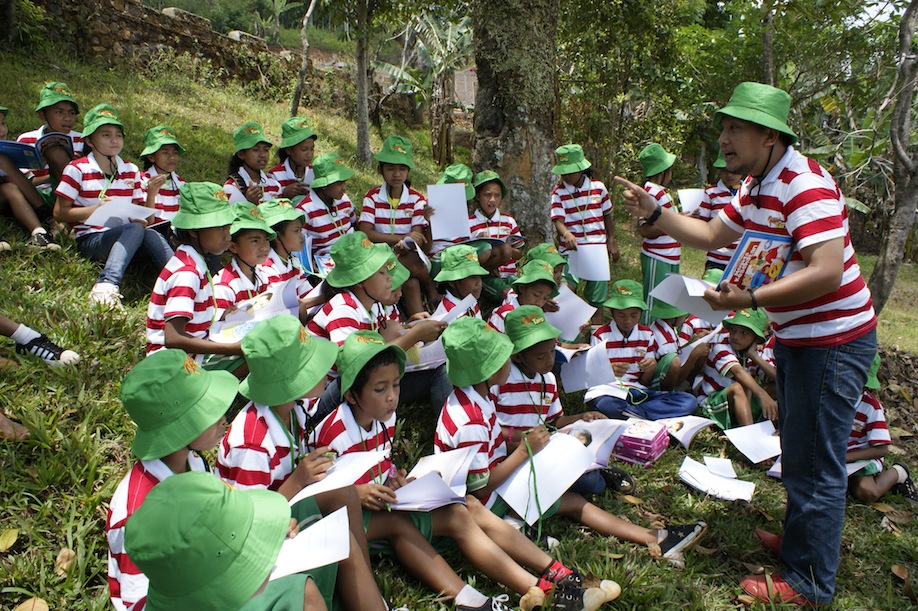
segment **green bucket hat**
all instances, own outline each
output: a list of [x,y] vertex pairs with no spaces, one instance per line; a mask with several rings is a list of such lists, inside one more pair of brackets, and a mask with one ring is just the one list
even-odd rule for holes
[[531,284],[538,281],[544,281],[550,283],[554,290],[558,288],[554,278],[553,269],[546,261],[537,260],[527,262],[522,268],[521,273],[512,283],[514,286]]
[[315,158],[313,162],[313,169],[314,177],[310,185],[314,189],[324,187],[334,183],[347,180],[354,176],[355,172],[343,165],[339,155],[335,153],[325,153]]
[[9,111],[9,108],[4,106],[0,106],[0,113],[1,113],[5,116],[7,116]]
[[148,611],[162,611],[180,609],[241,609],[258,590],[271,572],[287,534],[290,523],[291,510],[285,498],[276,492],[265,490],[239,490],[223,482],[212,474],[203,472],[188,472],[171,476],[154,487],[128,521],[125,531],[125,548],[131,559],[150,581],[145,606]]
[[124,135],[124,126],[120,121],[116,110],[108,104],[99,104],[88,111],[84,119],[83,138],[86,139],[100,127],[104,125],[114,125],[120,127]]
[[413,145],[408,140],[400,136],[394,135],[388,137],[384,142],[382,148],[374,157],[377,162],[404,165],[411,169],[415,168],[412,156]]
[[881,386],[879,381],[877,375],[881,361],[879,353],[878,352],[875,356],[870,369],[868,372],[865,387],[872,390],[879,390]]
[[393,253],[390,247],[385,244],[373,244],[362,230],[340,236],[333,244],[330,251],[331,257],[335,264],[324,280],[332,287],[341,288],[353,286],[366,280],[381,268],[387,265]]
[[260,230],[266,233],[268,241],[276,239],[276,234],[266,222],[263,214],[259,209],[259,207],[249,202],[241,202],[232,206],[235,217],[231,225],[230,234],[233,235],[243,230]]
[[658,299],[654,299],[650,314],[652,319],[668,319],[675,318],[687,315],[687,312]]
[[715,113],[715,127],[719,128],[721,117],[724,115],[743,120],[772,129],[790,136],[792,144],[797,142],[797,136],[787,124],[790,106],[790,97],[785,91],[765,84],[753,82],[743,82],[736,86],[727,105]]
[[475,190],[471,183],[473,179],[473,174],[470,168],[464,164],[460,163],[456,163],[446,167],[439,178],[436,184],[463,184],[465,188],[466,201],[471,200],[475,198]]
[[543,243],[535,246],[527,252],[527,257],[529,261],[543,261],[553,268],[558,265],[567,263],[566,259],[560,254],[556,246],[549,243]]
[[133,452],[141,461],[162,458],[187,446],[225,415],[236,396],[238,381],[230,372],[205,370],[181,349],[162,349],[141,360],[125,377],[121,385],[120,399],[131,418],[137,425],[132,446]]
[[172,224],[176,229],[192,230],[231,225],[235,217],[233,210],[228,201],[228,197],[221,186],[214,183],[204,182],[190,182],[182,185],[179,194],[179,211],[172,220]]
[[283,198],[277,198],[269,200],[258,205],[258,208],[266,224],[272,228],[282,222],[289,221],[298,221],[301,225],[305,224],[306,216],[304,212],[293,205],[289,199]]
[[387,268],[391,277],[391,289],[394,291],[403,285],[411,275],[408,268],[401,264],[395,256],[392,256],[387,263]]
[[39,97],[39,102],[35,110],[37,112],[62,101],[73,103],[79,114],[79,107],[69,87],[64,82],[49,82],[40,90]]
[[556,164],[551,171],[553,174],[562,175],[576,173],[587,169],[591,167],[591,163],[585,159],[582,146],[574,144],[569,144],[557,148],[555,152]]
[[505,319],[505,332],[512,342],[513,346],[512,354],[517,354],[543,341],[559,339],[561,331],[546,321],[543,310],[537,306],[523,305],[508,313]]
[[638,158],[642,166],[645,177],[654,176],[666,170],[672,166],[676,158],[674,154],[669,153],[659,144],[653,143],[644,147],[640,152]]
[[265,137],[261,125],[255,122],[246,122],[234,130],[233,134],[234,148],[233,154],[236,155],[238,152],[249,149],[262,142],[272,146],[274,145]]
[[506,197],[508,190],[505,184],[500,177],[498,173],[492,170],[485,170],[475,175],[473,185],[477,194],[478,188],[490,182],[497,181],[500,185],[502,193],[502,198]]
[[619,280],[612,284],[609,298],[603,302],[603,306],[613,309],[625,309],[635,307],[646,311],[647,306],[644,300],[642,284],[633,280]]
[[310,138],[317,138],[317,134],[311,130],[305,118],[299,117],[292,117],[285,120],[281,126],[281,141],[279,148],[283,149],[294,146]]
[[144,143],[145,147],[139,156],[144,157],[156,153],[163,145],[177,145],[180,154],[187,152],[177,140],[174,130],[169,126],[163,125],[159,125],[147,130],[144,134]]
[[712,166],[716,169],[726,169],[726,162],[722,151],[719,150],[717,157]]
[[383,351],[391,350],[395,353],[399,366],[400,376],[404,375],[406,355],[403,349],[398,346],[386,343],[380,334],[374,331],[366,330],[358,330],[347,337],[338,351],[337,369],[340,376],[340,391],[342,396],[351,388],[356,378],[370,360]]
[[513,350],[513,344],[508,336],[498,331],[477,317],[463,316],[449,325],[441,337],[447,360],[446,368],[449,380],[455,387],[465,387],[484,382],[498,371],[508,360]]
[[309,335],[296,317],[284,314],[258,323],[242,340],[241,347],[250,372],[239,386],[240,394],[260,405],[271,406],[282,405],[301,398],[312,389],[329,373],[337,358],[337,347],[335,343]]
[[731,326],[742,326],[747,328],[754,332],[763,342],[766,339],[765,330],[768,324],[767,316],[763,310],[742,309],[736,312],[731,316],[723,321],[724,326],[728,328]]
[[444,250],[441,256],[441,270],[433,279],[437,282],[447,282],[460,280],[472,276],[486,276],[490,273],[480,265],[477,249],[468,245],[455,245]]
[[705,270],[702,276],[702,280],[716,286],[720,283],[721,279],[722,279],[724,270],[717,268],[710,268]]

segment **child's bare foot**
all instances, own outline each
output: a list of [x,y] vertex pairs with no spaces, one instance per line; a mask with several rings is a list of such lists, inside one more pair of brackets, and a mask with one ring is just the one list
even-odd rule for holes
[[27,439],[30,435],[28,430],[22,425],[11,420],[0,414],[0,440],[12,440],[14,441]]

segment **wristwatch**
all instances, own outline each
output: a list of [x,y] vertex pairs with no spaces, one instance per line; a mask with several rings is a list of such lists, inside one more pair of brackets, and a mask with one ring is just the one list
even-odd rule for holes
[[658,220],[661,215],[663,210],[663,206],[658,203],[656,209],[649,217],[645,219],[645,225],[652,225]]

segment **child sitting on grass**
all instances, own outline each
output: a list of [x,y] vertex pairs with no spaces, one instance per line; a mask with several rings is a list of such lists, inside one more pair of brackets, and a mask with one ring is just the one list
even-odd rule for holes
[[[298,297],[302,300],[313,288],[310,279],[310,274],[305,269],[295,253],[302,251],[305,245],[305,241],[302,229],[305,218],[304,212],[298,209],[288,200],[282,198],[270,200],[259,205],[258,208],[265,222],[276,235],[271,241],[269,255],[263,267],[272,271],[268,282],[274,284],[292,280],[296,282]],[[307,307],[301,302],[301,320],[305,317]]]
[[504,320],[508,314],[523,305],[531,305],[543,308],[558,287],[552,268],[543,261],[534,260],[527,263],[523,266],[521,275],[512,282],[515,293],[508,294],[503,304],[494,310],[488,320],[488,324],[500,332],[504,332]]
[[35,110],[38,117],[43,123],[40,128],[21,134],[17,141],[26,144],[36,145],[43,136],[52,133],[63,134],[69,143],[54,139],[43,141],[40,152],[46,163],[45,168],[32,171],[32,181],[39,189],[48,206],[53,206],[55,199],[54,191],[59,183],[65,167],[71,162],[83,156],[83,135],[73,129],[79,112],[78,106],[69,87],[63,82],[48,82],[40,91],[38,104]]
[[[475,207],[469,218],[471,237],[476,238],[494,238],[504,240],[511,236],[520,236],[520,230],[514,217],[500,210],[500,206],[507,195],[508,189],[496,171],[486,170],[475,175],[473,185],[475,192],[474,200]],[[481,254],[482,265],[491,272],[484,280],[484,296],[495,304],[501,302],[509,289],[517,268],[516,262],[522,255],[521,250],[506,241]]]
[[698,395],[698,405],[704,415],[713,420],[723,429],[752,424],[764,417],[770,420],[777,420],[777,403],[757,381],[753,375],[755,368],[763,369],[768,366],[759,351],[759,346],[766,341],[765,333],[768,321],[764,311],[743,309],[738,311],[723,321],[723,326],[729,332],[728,341],[712,345],[705,363],[703,377]]
[[617,384],[628,394],[623,398],[616,396],[600,396],[594,400],[594,409],[611,418],[621,418],[627,409],[642,418],[652,420],[693,414],[696,409],[696,398],[688,393],[673,391],[659,391],[650,389],[657,367],[657,346],[652,329],[638,322],[647,308],[640,283],[632,280],[619,280],[613,284],[610,291],[611,295],[603,304],[611,310],[612,320],[596,330],[593,336],[593,344],[604,344]]
[[288,199],[306,195],[313,179],[313,161],[317,136],[310,128],[305,118],[301,117],[290,117],[281,124],[281,142],[278,148],[278,154],[279,164],[270,169],[269,175],[278,182],[282,190],[281,197]]
[[142,186],[146,194],[146,205],[155,209],[156,220],[171,220],[179,210],[179,190],[185,182],[175,171],[181,154],[186,152],[177,140],[173,129],[165,125],[159,125],[147,130],[144,135],[145,146],[140,156],[143,161]]
[[217,278],[214,287],[214,295],[218,318],[229,309],[264,292],[270,285],[269,279],[273,272],[271,268],[266,269],[264,265],[271,251],[270,242],[277,236],[266,223],[258,207],[248,202],[243,202],[233,206],[234,219],[230,229],[231,241],[229,250],[234,256],[223,268]]
[[[341,164],[338,154],[326,153],[315,159],[314,170],[315,174],[310,188],[304,196],[293,203],[305,216],[304,231],[312,239],[310,258],[313,266],[318,267],[315,258],[323,259],[328,257],[332,244],[343,235],[353,232],[356,221],[355,210],[346,192],[347,180],[354,176],[354,171]],[[327,270],[315,269],[320,274],[325,275]]]
[[233,131],[234,151],[228,163],[228,177],[223,187],[231,204],[247,201],[256,204],[281,196],[281,188],[278,182],[264,172],[269,160],[269,151],[272,143],[265,137],[261,126],[254,122],[246,122]]
[[441,255],[441,265],[440,270],[434,278],[437,283],[438,289],[443,295],[440,303],[434,315],[439,317],[451,311],[464,299],[470,294],[474,297],[475,303],[465,315],[482,318],[479,303],[483,288],[483,278],[488,275],[488,271],[480,265],[478,253],[471,245],[457,245],[446,248]]
[[[186,183],[180,190],[179,211],[172,220],[180,246],[173,257],[162,270],[153,287],[147,312],[146,329],[146,350],[148,354],[164,348],[177,348],[189,353],[200,364],[210,355],[242,355],[239,342],[226,344],[214,342],[208,339],[210,327],[216,317],[213,281],[205,260],[206,255],[220,256],[231,245],[230,228],[235,216],[221,187],[213,183]],[[242,359],[218,359],[213,362],[220,368],[235,368],[241,365]],[[245,375],[242,368],[239,375]]]

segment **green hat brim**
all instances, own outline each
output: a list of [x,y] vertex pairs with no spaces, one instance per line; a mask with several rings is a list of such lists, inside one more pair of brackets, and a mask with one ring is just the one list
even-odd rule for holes
[[549,340],[556,340],[560,337],[561,331],[546,321],[545,325],[540,325],[537,329],[515,340],[511,338],[513,345],[512,355],[515,355],[539,343]]
[[868,372],[865,387],[872,390],[879,390],[881,387],[877,374],[881,363],[879,353],[877,353]]
[[310,138],[317,139],[318,136],[310,129],[304,129],[300,132],[297,132],[295,135],[289,136],[281,141],[278,148],[285,149],[294,146]]
[[186,447],[211,426],[227,413],[237,393],[238,380],[231,373],[224,371],[207,371],[207,389],[193,406],[188,406],[184,413],[172,416],[165,425],[152,431],[138,427],[135,432],[131,451],[141,460],[149,460],[161,458]]
[[261,222],[255,219],[238,220],[238,219],[231,224],[230,233],[232,236],[241,231],[248,230],[259,230],[265,232],[269,241],[276,239],[276,233],[262,221]]
[[763,111],[742,106],[731,105],[729,104],[716,112],[714,120],[715,127],[719,129],[722,116],[728,116],[760,125],[777,131],[786,134],[791,137],[791,144],[795,144],[798,140],[797,136],[786,123]]
[[178,213],[173,218],[171,223],[176,229],[191,230],[202,229],[232,225],[235,219],[235,215],[231,207],[228,204],[225,208],[215,211],[202,214],[194,214],[184,211],[180,208]]
[[105,125],[114,125],[120,127],[123,135],[126,135],[123,124],[120,122],[114,119],[103,117],[85,125],[82,133],[82,137],[84,140],[88,138],[99,128]]
[[76,101],[72,97],[63,95],[58,95],[49,97],[43,101],[40,101],[38,106],[35,108],[35,112],[38,112],[54,105],[60,102],[64,101],[72,103],[76,109],[77,114],[79,114],[79,107]]
[[644,169],[645,177],[654,176],[665,171],[671,167],[676,159],[676,155],[664,151],[664,156],[660,159],[653,161],[655,162]]
[[458,181],[446,176],[442,176],[437,180],[436,184],[457,184],[459,183],[464,184],[465,190],[466,202],[474,199],[476,194],[475,189],[469,182],[463,181]]
[[314,178],[310,185],[311,188],[315,189],[324,187],[337,182],[348,180],[355,175],[355,171],[339,165],[336,170],[324,176]]
[[0,106],[0,113],[1,113],[5,116],[8,114],[9,110],[9,108],[2,106]]
[[340,377],[340,392],[342,396],[352,387],[357,376],[371,359],[380,353],[387,350],[391,350],[395,353],[399,366],[399,373],[400,377],[404,375],[406,362],[406,352],[400,347],[393,344],[377,344],[365,344],[366,347],[357,354],[352,362],[338,363],[338,370]]
[[602,306],[612,309],[618,309],[620,310],[634,307],[646,311],[648,307],[644,301],[633,296],[614,295],[603,302]]
[[240,139],[235,144],[233,155],[237,154],[241,151],[250,149],[260,143],[264,143],[271,147],[273,146],[273,143],[269,141],[266,137],[261,134],[252,134]]
[[571,174],[583,171],[591,167],[591,163],[585,158],[577,162],[559,163],[552,167],[551,172],[552,174],[561,175]]
[[366,280],[381,268],[387,264],[392,254],[391,248],[384,244],[375,244],[372,253],[363,261],[357,264],[347,261],[335,261],[335,265],[325,278],[326,283],[335,288],[343,288],[353,286]]
[[395,151],[388,151],[384,150],[374,155],[373,159],[379,163],[385,163],[408,166],[409,170],[414,170],[414,162],[410,155],[403,153],[399,153]]
[[660,300],[654,298],[653,306],[651,309],[651,318],[664,319],[676,318],[682,316],[687,316],[687,312]]
[[165,145],[175,145],[178,147],[180,155],[186,153],[186,149],[174,138],[164,138],[144,148],[140,155],[141,158],[154,154]]
[[473,276],[486,276],[491,275],[489,271],[482,267],[479,263],[470,261],[468,264],[458,268],[450,269],[442,269],[434,278],[434,282],[448,282],[460,280]]
[[250,372],[239,386],[239,393],[256,403],[267,406],[283,405],[301,398],[318,384],[329,373],[337,358],[338,348],[335,343],[324,340],[314,340],[317,345],[314,349],[308,344],[301,344],[300,362],[294,377],[279,383],[272,375],[270,384],[259,381],[259,370],[250,363]]
[[303,211],[295,207],[274,207],[268,214],[263,207],[266,202],[258,206],[262,213],[266,224],[273,228],[282,222],[291,221],[298,221],[302,224],[305,224],[306,216]]
[[396,259],[394,268],[390,270],[391,280],[391,287],[393,291],[399,288],[407,281],[410,276],[410,271]]
[[527,274],[524,269],[523,274],[511,282],[513,286],[526,285],[541,281],[550,283],[554,289],[558,288],[557,284],[554,279],[553,275],[549,275],[540,273],[531,273]]
[[746,328],[753,332],[760,340],[764,341],[765,339],[764,329],[759,329],[751,320],[747,320],[743,318],[737,318],[735,315],[723,320],[724,327],[728,328],[732,326],[741,326]]
[[513,349],[513,343],[505,334],[493,331],[496,338],[489,352],[474,364],[463,363],[461,367],[456,367],[455,362],[452,367],[448,357],[446,362],[447,377],[454,386],[459,387],[471,386],[485,381],[499,371],[511,356]]
[[502,198],[506,197],[508,190],[504,182],[499,176],[483,177],[479,175],[473,183],[474,190],[477,196],[478,188],[492,182],[496,182],[500,184],[502,193]]

